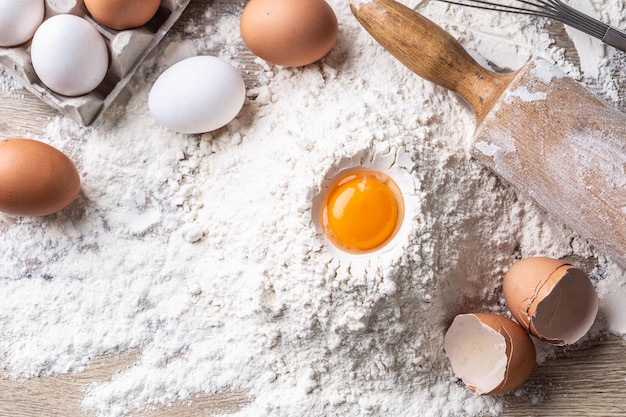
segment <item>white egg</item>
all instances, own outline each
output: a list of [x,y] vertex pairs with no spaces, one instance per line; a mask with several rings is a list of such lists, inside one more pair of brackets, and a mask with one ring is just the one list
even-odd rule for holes
[[197,56],[185,59],[173,65],[161,74],[152,87],[149,95],[148,106],[154,118],[167,127],[178,132],[192,134],[202,133],[212,131],[223,127],[235,118],[243,106],[245,99],[245,84],[239,72],[228,63],[219,58],[211,56]]
[[95,89],[104,79],[108,69],[109,59],[108,50],[103,37],[89,22],[78,16],[67,14],[60,14],[52,17],[44,21],[35,33],[31,47],[32,65],[39,79],[50,89],[59,94],[67,96],[77,96],[85,94]]
[[31,39],[36,30],[43,20],[45,9],[45,5],[43,0],[0,0],[0,46],[5,47],[9,47],[19,45],[26,42]]

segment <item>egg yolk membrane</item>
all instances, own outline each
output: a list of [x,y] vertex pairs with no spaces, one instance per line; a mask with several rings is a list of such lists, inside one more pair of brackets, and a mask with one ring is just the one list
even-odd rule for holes
[[404,205],[401,192],[396,183],[386,174],[378,171],[368,170],[351,171],[340,177],[330,188],[321,209],[321,224],[325,235],[335,246],[344,251],[355,254],[372,252],[384,246],[394,237],[401,225],[404,214]]

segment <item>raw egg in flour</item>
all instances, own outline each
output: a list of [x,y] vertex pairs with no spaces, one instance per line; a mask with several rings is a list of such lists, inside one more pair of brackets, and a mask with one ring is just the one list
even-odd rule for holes
[[264,60],[278,65],[292,67],[308,65],[318,60],[327,54],[336,42],[338,31],[338,24],[336,16],[330,5],[323,0],[251,0],[245,7],[240,20],[240,28],[243,41],[252,52]]
[[103,25],[113,29],[120,30],[130,29],[142,26],[152,19],[158,10],[160,4],[160,0],[136,0],[132,1],[126,0],[84,0],[84,4],[87,9],[94,19]]
[[401,192],[396,183],[385,173],[373,170],[355,170],[340,176],[330,188],[321,207],[321,224],[323,232],[334,245],[346,252],[358,254],[372,252],[386,245],[395,235],[399,229],[404,215],[404,204]]

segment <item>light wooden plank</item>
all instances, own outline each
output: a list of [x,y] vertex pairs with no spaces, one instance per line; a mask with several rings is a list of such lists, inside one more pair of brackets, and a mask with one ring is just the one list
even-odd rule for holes
[[539,393],[537,400],[523,395],[519,397],[512,395],[507,396],[508,410],[504,415],[509,417],[534,416],[566,417],[579,416],[610,417],[610,416],[626,416],[626,397],[624,393],[626,389],[626,342],[621,338],[613,336],[595,342],[590,346],[579,348],[569,348],[556,358],[546,360],[534,373],[525,385],[525,391]]
[[[529,393],[540,393],[537,400],[527,395],[505,395],[508,408],[504,415],[509,417],[532,416],[568,417],[575,416],[609,417],[626,415],[626,397],[623,393],[626,389],[626,343],[621,338],[613,336],[594,342],[592,346],[566,350],[556,358],[549,359],[534,372],[523,391]],[[109,380],[113,374],[132,365],[137,360],[138,352],[128,352],[120,355],[98,358],[82,373],[15,381],[0,378],[0,417],[85,417],[80,408],[80,403],[88,386],[93,382]],[[27,92],[21,92],[0,99],[0,138],[23,136],[41,136],[50,118],[56,116],[56,112]],[[133,417],[206,417],[225,412],[232,412],[246,405],[250,401],[246,392],[227,392],[208,397],[200,396],[190,401],[133,413]],[[207,6],[206,1],[192,0],[190,8],[183,17],[197,19]],[[216,15],[242,5],[231,0],[216,0],[211,3]],[[244,49],[241,58],[246,66],[253,69],[255,59]],[[254,83],[249,75],[246,83]]]

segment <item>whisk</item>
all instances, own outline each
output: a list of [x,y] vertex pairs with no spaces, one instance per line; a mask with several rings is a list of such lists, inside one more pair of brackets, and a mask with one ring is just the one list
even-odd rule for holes
[[559,21],[564,24],[579,30],[589,35],[601,40],[605,43],[622,51],[626,51],[626,35],[625,33],[583,13],[559,0],[512,0],[499,2],[487,0],[438,0],[446,3],[482,9],[500,11],[543,17]]

